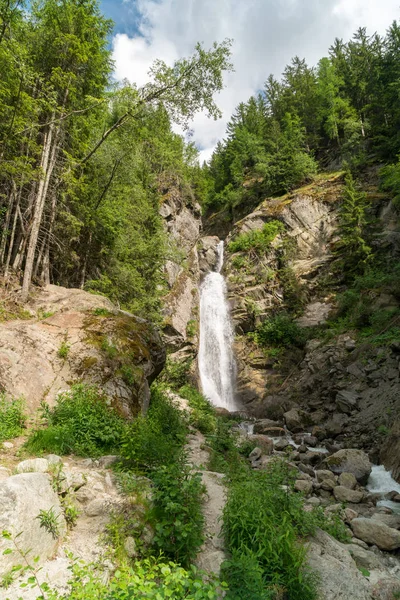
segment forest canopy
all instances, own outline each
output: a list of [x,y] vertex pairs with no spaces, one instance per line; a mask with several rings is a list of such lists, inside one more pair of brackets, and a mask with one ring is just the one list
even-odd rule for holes
[[166,180],[181,190],[191,188],[187,196],[193,199],[198,167],[196,148],[171,130],[172,120],[186,128],[196,112],[203,111],[212,119],[221,116],[213,96],[223,88],[223,72],[230,69],[230,39],[207,50],[198,43],[192,56],[177,61],[171,66],[157,59],[149,74],[149,82],[141,88],[125,83],[119,86],[112,82],[112,65],[109,40],[113,24],[101,14],[97,0],[35,0],[25,6],[18,0],[0,0],[0,209],[2,227],[0,262],[5,278],[12,271],[22,278],[22,300],[26,299],[32,281],[82,287],[104,293],[125,307],[148,316],[155,313],[162,284],[162,266],[169,251],[159,215],[162,189]]

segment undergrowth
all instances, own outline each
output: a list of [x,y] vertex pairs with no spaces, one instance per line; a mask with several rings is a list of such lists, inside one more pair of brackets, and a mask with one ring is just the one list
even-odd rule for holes
[[38,428],[31,433],[25,445],[26,450],[32,454],[46,452],[64,455],[73,453],[79,456],[89,456],[94,457],[112,453],[118,450],[126,429],[126,423],[108,403],[107,398],[95,387],[82,384],[75,384],[69,391],[61,393],[57,398],[55,407],[51,408],[46,404],[42,404],[42,412],[45,422],[45,427]]
[[259,254],[264,253],[270,248],[272,243],[278,235],[285,230],[284,224],[277,220],[272,220],[272,221],[265,223],[262,229],[252,231],[241,234],[238,236],[228,244],[228,248],[229,252],[236,252],[252,250]]
[[4,393],[0,395],[0,442],[17,437],[22,433],[25,425],[24,402],[22,399],[8,399]]

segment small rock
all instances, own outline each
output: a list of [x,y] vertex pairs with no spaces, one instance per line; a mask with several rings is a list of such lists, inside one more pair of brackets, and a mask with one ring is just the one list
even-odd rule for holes
[[382,569],[383,567],[382,563],[374,553],[368,550],[364,549],[357,545],[350,544],[346,544],[345,546],[352,556],[356,563],[359,568],[363,568],[368,570],[377,569]]
[[317,446],[318,442],[318,440],[316,436],[311,435],[306,438],[305,441],[308,447],[310,447],[314,448]]
[[293,433],[299,432],[303,431],[307,423],[307,413],[299,409],[294,408],[284,414],[284,416],[287,428]]
[[280,422],[269,419],[262,419],[255,422],[254,427],[254,433],[257,434],[265,434],[265,431],[267,431],[272,428],[278,428],[282,427]]
[[335,498],[340,502],[360,503],[364,497],[364,492],[350,489],[346,487],[342,486],[336,486],[333,491]]
[[303,494],[308,495],[312,492],[313,486],[311,481],[300,480],[296,480],[294,486],[294,490],[300,492],[305,493]]
[[344,472],[339,475],[338,481],[340,486],[346,487],[352,490],[355,489],[356,485],[357,485],[357,481],[355,477],[352,473],[346,473]]
[[4,449],[10,449],[14,448],[14,444],[11,442],[5,441],[4,443],[3,441],[3,445],[2,443]]
[[332,480],[332,479],[336,480],[335,476],[334,476],[330,470],[326,470],[320,469],[322,470],[316,470],[315,473],[317,480],[317,481],[322,482],[322,481],[327,479]]
[[262,452],[261,448],[257,447],[255,447],[250,453],[248,458],[251,462],[256,461],[261,458],[262,454]]
[[124,548],[126,553],[129,558],[134,558],[137,556],[137,552],[135,539],[131,536],[128,536],[125,540],[124,544]]
[[305,444],[301,444],[298,448],[297,450],[301,453],[306,453],[308,449],[306,445]]
[[335,488],[336,484],[332,479],[325,479],[321,482],[320,487],[320,488],[324,490],[331,491]]
[[311,497],[307,500],[307,504],[308,504],[314,507],[317,507],[321,505],[321,499],[314,496],[312,497]]
[[102,468],[109,468],[119,460],[119,457],[116,455],[106,455],[99,458],[99,466]]
[[62,463],[63,462],[61,457],[57,455],[53,454],[50,454],[45,457],[46,459],[50,465]]
[[298,465],[298,469],[302,472],[306,473],[312,477],[314,477],[314,470],[311,466],[303,464],[304,463],[299,463]]
[[348,507],[344,508],[345,520],[348,523],[350,523],[353,519],[358,517],[358,513],[352,509]]
[[44,473],[48,472],[49,468],[49,463],[47,459],[41,458],[34,458],[32,459],[28,459],[19,463],[16,468],[16,473]]
[[282,438],[274,442],[274,449],[278,451],[282,451],[290,445],[289,441],[285,438]]
[[96,498],[90,502],[89,503],[86,507],[85,510],[85,514],[90,517],[95,517],[103,514],[108,511],[105,509],[107,508],[105,500],[102,498]]
[[339,410],[344,413],[349,414],[358,407],[358,402],[359,394],[351,390],[342,390],[337,393],[336,398],[336,403]]
[[273,442],[268,436],[260,434],[257,434],[248,436],[249,441],[254,441],[257,445],[257,447],[261,448],[263,454],[269,455],[272,454],[274,445]]

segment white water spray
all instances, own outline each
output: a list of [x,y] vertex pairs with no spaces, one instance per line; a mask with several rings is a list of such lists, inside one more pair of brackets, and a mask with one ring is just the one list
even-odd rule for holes
[[224,244],[222,240],[217,246],[218,256],[216,271],[208,273],[203,282],[200,289],[200,334],[199,357],[199,372],[203,393],[211,402],[214,406],[223,407],[230,411],[237,410],[234,395],[236,368],[232,347],[233,343],[233,330],[228,306],[225,280],[220,272],[223,266],[224,252]]

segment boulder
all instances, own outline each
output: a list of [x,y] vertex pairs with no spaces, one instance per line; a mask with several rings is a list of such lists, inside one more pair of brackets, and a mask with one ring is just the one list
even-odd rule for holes
[[306,412],[300,409],[294,408],[284,413],[284,417],[286,424],[287,428],[293,433],[300,432],[304,430],[308,423],[308,416]]
[[280,439],[274,442],[274,449],[278,451],[282,451],[286,449],[290,445],[289,441],[285,438],[280,438]]
[[304,493],[306,496],[310,494],[312,492],[313,486],[312,482],[306,480],[300,479],[295,481],[294,486],[294,490],[300,492]]
[[400,515],[396,514],[392,514],[374,513],[371,518],[382,523],[383,523],[389,527],[395,529],[400,529]]
[[363,500],[364,496],[364,492],[360,491],[353,490],[343,486],[336,486],[333,490],[334,495],[337,501],[342,502],[359,503]]
[[337,406],[340,411],[346,414],[349,414],[358,407],[358,402],[359,394],[351,390],[340,390],[337,394],[335,400]]
[[281,422],[272,420],[273,419],[263,419],[256,421],[254,425],[254,433],[266,434],[265,433],[265,431],[269,431],[271,427],[272,428],[281,427]]
[[325,600],[371,600],[372,596],[369,592],[369,584],[367,580],[361,573],[351,555],[344,545],[334,539],[324,531],[317,529],[316,533],[310,540],[308,552],[307,562],[312,571],[316,573],[318,580],[318,586],[319,598]]
[[324,462],[327,467],[334,473],[338,475],[342,473],[352,473],[361,485],[366,485],[372,469],[372,466],[366,453],[358,449],[342,449],[326,458]]
[[[42,473],[24,473],[12,476],[5,480],[0,482],[0,530],[10,532],[13,538],[20,534],[16,540],[21,552],[28,552],[28,559],[32,564],[35,557],[39,557],[38,565],[42,564],[55,554],[59,541],[66,534],[66,525],[59,499],[52,487],[49,475]],[[21,556],[15,549],[12,541],[0,537],[0,576],[3,576],[11,570],[13,566],[21,563]],[[42,527],[38,518],[40,511],[50,511],[54,513],[57,523],[58,535],[54,535]],[[13,549],[11,553],[3,553],[9,548]]]
[[352,490],[355,489],[356,485],[357,485],[357,481],[355,477],[352,473],[346,473],[344,472],[339,475],[338,482],[340,486],[343,486],[348,488]]
[[400,547],[400,532],[374,519],[360,518],[356,518],[351,521],[351,527],[355,536],[368,544],[375,545],[382,550],[391,551]]
[[262,454],[262,452],[261,448],[257,447],[255,447],[250,453],[248,458],[251,462],[256,461],[261,458]]
[[274,446],[273,442],[268,436],[259,434],[254,434],[256,435],[252,435],[248,436],[248,439],[255,442],[259,448],[261,448],[263,454],[266,455],[271,455],[273,451]]
[[44,473],[48,472],[49,468],[49,460],[42,458],[34,458],[28,459],[23,461],[19,463],[15,469],[16,473]]
[[[26,409],[31,414],[35,412],[44,396],[49,404],[53,405],[59,392],[70,388],[71,383],[83,380],[88,384],[99,385],[122,415],[130,417],[147,408],[150,397],[149,385],[161,371],[165,363],[165,348],[158,332],[149,322],[117,309],[107,298],[79,290],[50,285],[37,291],[31,302],[31,310],[42,314],[46,312],[53,314],[42,320],[15,320],[1,323],[0,378],[2,389],[14,397],[26,397]],[[59,357],[59,350],[63,342],[69,346],[67,356]],[[129,380],[120,373],[122,368],[130,374]]]

